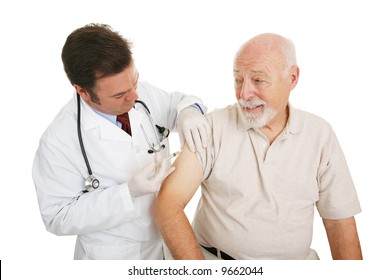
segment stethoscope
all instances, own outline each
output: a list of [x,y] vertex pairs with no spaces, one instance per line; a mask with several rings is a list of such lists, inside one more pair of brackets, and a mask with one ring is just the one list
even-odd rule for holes
[[[170,130],[167,128],[157,125],[153,126],[154,123],[150,113],[150,110],[144,102],[140,100],[135,100],[134,108],[137,109],[135,104],[141,104],[143,109],[148,117],[157,143],[153,143],[148,136],[144,128],[141,123],[141,128],[146,141],[149,147],[148,152],[150,154],[159,152],[165,148],[165,144],[160,143],[169,136]],[[84,146],[82,138],[81,129],[81,113],[80,96],[81,95],[77,94],[77,127],[78,137],[82,154],[89,174],[85,182],[86,191],[90,192],[96,189],[100,186],[99,180],[94,176],[87,157]],[[157,136],[160,132],[161,137]]]

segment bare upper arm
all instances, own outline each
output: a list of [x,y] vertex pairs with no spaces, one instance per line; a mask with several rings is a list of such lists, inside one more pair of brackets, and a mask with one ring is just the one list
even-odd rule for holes
[[348,218],[342,219],[323,219],[324,227],[325,225],[326,230],[335,230],[347,228],[351,228],[349,227],[355,228],[356,226],[354,217],[353,216]]
[[324,219],[323,220],[332,254],[333,259],[362,259],[362,253],[361,248],[354,217],[349,218],[336,220]]
[[183,149],[173,164],[175,168],[174,172],[169,175],[164,181],[160,190],[158,197],[158,201],[168,201],[184,208],[193,196],[201,183],[203,175],[203,171],[201,165],[198,160],[195,154],[190,151],[186,145],[185,145]]

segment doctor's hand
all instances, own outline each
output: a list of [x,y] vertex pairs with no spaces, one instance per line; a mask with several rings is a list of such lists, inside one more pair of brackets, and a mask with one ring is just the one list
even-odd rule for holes
[[207,147],[207,144],[211,134],[211,129],[209,124],[207,120],[204,115],[195,108],[190,106],[182,110],[179,114],[177,118],[177,127],[179,134],[182,149],[186,142],[191,152],[195,152],[195,150],[201,153],[203,149]]
[[176,167],[170,166],[170,162],[171,156],[161,159],[160,153],[156,153],[154,162],[141,169],[129,182],[129,190],[131,195],[135,197],[146,195],[152,193],[158,192],[164,179],[172,173]]

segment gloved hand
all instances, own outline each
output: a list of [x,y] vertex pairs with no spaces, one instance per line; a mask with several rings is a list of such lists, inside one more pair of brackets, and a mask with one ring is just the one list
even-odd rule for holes
[[208,140],[211,134],[211,129],[209,124],[207,120],[203,114],[193,107],[189,106],[182,110],[179,114],[177,118],[177,127],[179,134],[182,149],[186,141],[191,152],[196,152],[194,151],[202,152],[203,148],[207,147]]
[[143,168],[128,182],[130,194],[135,197],[136,197],[152,193],[158,192],[164,179],[172,173],[175,169],[175,167],[170,167],[170,159],[173,157],[168,157],[161,159],[160,153],[155,153],[155,160],[144,168]]

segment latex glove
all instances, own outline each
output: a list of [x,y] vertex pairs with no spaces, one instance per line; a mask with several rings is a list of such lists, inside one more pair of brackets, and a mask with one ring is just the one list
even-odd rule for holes
[[158,192],[164,179],[172,173],[176,167],[170,166],[170,162],[171,156],[161,159],[160,153],[156,153],[154,162],[141,169],[129,182],[129,189],[132,196],[136,197],[152,193]]
[[209,124],[207,120],[204,115],[195,108],[190,106],[191,107],[187,107],[180,112],[177,118],[177,127],[179,134],[182,149],[186,142],[191,152],[195,152],[195,150],[201,153],[203,149],[207,147],[207,144],[211,134],[211,129]]

